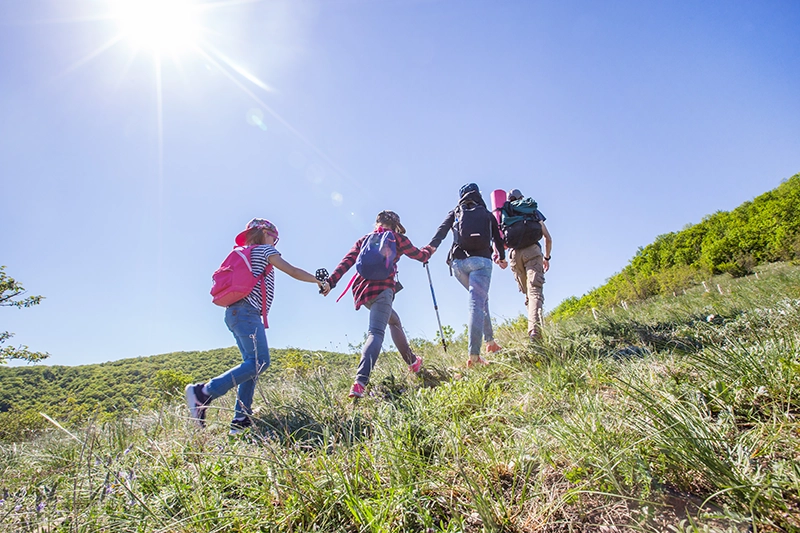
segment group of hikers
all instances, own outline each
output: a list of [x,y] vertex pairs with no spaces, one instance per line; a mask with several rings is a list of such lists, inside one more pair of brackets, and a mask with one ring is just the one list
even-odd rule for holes
[[356,270],[343,294],[351,288],[356,310],[363,306],[369,310],[368,332],[349,397],[362,398],[382,347],[387,325],[395,346],[411,372],[417,375],[422,367],[423,359],[412,351],[393,303],[396,294],[402,287],[396,278],[397,262],[404,255],[426,264],[451,230],[454,239],[446,258],[452,274],[469,293],[468,352],[467,368],[489,364],[481,355],[482,342],[486,340],[486,352],[493,353],[502,349],[494,339],[488,300],[493,261],[502,269],[510,266],[520,291],[525,295],[528,315],[528,334],[533,342],[542,336],[544,275],[549,269],[552,239],[536,203],[516,189],[501,194],[500,204],[489,210],[475,182],[460,187],[458,205],[449,212],[428,245],[417,249],[407,237],[399,216],[391,210],[378,213],[373,231],[359,238],[330,275],[323,268],[312,274],[287,262],[276,248],[279,238],[277,227],[266,219],[254,218],[235,239],[235,247],[214,275],[214,286],[211,291],[214,302],[225,307],[225,323],[235,338],[243,363],[206,382],[186,385],[185,394],[191,417],[200,427],[204,427],[207,410],[211,402],[237,387],[237,396],[230,433],[234,435],[252,426],[252,405],[257,377],[271,364],[265,329],[274,294],[274,267],[300,281],[317,284],[321,294],[327,296],[355,264]]

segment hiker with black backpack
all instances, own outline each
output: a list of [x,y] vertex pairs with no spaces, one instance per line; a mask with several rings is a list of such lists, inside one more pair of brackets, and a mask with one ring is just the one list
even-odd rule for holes
[[191,418],[201,427],[205,426],[206,413],[211,401],[224,395],[232,388],[237,387],[236,402],[229,434],[234,435],[252,426],[252,404],[257,376],[270,365],[270,357],[265,330],[268,326],[267,315],[273,299],[275,279],[273,267],[300,281],[318,284],[321,294],[327,294],[330,289],[328,282],[286,262],[275,247],[279,239],[278,229],[267,219],[254,218],[235,239],[235,247],[212,277],[214,284],[211,290],[214,303],[225,307],[225,323],[234,336],[242,357],[242,363],[207,382],[187,385],[185,389],[185,395]]
[[403,287],[396,279],[398,260],[404,255],[423,263],[428,260],[432,252],[430,248],[417,249],[405,235],[405,230],[398,215],[391,211],[382,211],[377,216],[374,231],[358,239],[327,280],[331,287],[335,287],[337,283],[352,266],[356,265],[356,272],[339,298],[343,296],[351,286],[356,310],[363,306],[369,309],[369,325],[354,383],[348,393],[351,398],[362,398],[380,353],[386,329],[388,324],[393,343],[413,374],[419,373],[423,359],[412,352],[398,315],[392,307],[395,294]]
[[469,292],[469,354],[468,367],[489,364],[480,356],[482,340],[486,339],[486,350],[490,353],[499,351],[501,348],[494,339],[488,302],[488,295],[492,271],[493,243],[496,250],[496,262],[503,270],[507,266],[502,238],[496,218],[487,208],[476,183],[469,183],[460,188],[458,205],[449,212],[429,244],[434,250],[439,247],[449,231],[453,232],[453,242],[447,258],[447,262],[456,278]]
[[[525,198],[519,189],[512,189],[508,194],[507,200],[501,209],[501,227],[506,245],[509,249],[510,266],[520,291],[526,295],[526,305],[528,313],[528,335],[534,341],[542,336],[543,310],[544,298],[543,294],[544,274],[549,270],[552,245],[552,238],[545,224],[546,217],[539,211],[537,203],[531,198]],[[544,254],[540,242],[543,238],[545,246]]]

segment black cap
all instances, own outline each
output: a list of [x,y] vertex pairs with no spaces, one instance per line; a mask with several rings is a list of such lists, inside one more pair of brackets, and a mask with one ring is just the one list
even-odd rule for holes
[[466,194],[470,192],[477,192],[479,191],[479,187],[474,183],[469,183],[464,185],[460,188],[459,193],[460,197],[462,197]]

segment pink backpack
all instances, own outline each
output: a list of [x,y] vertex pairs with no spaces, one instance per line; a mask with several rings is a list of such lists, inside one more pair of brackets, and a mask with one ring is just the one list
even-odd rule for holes
[[235,247],[229,254],[212,276],[212,287],[210,293],[214,304],[225,307],[229,306],[247,297],[261,279],[262,315],[265,328],[268,328],[266,305],[266,276],[273,269],[272,265],[268,264],[261,276],[254,276],[250,259],[252,245],[247,247]]

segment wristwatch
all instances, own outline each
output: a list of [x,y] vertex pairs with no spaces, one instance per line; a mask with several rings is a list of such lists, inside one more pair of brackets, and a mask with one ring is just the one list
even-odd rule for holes
[[546,260],[549,261],[551,260],[551,256],[547,256],[543,258]]

